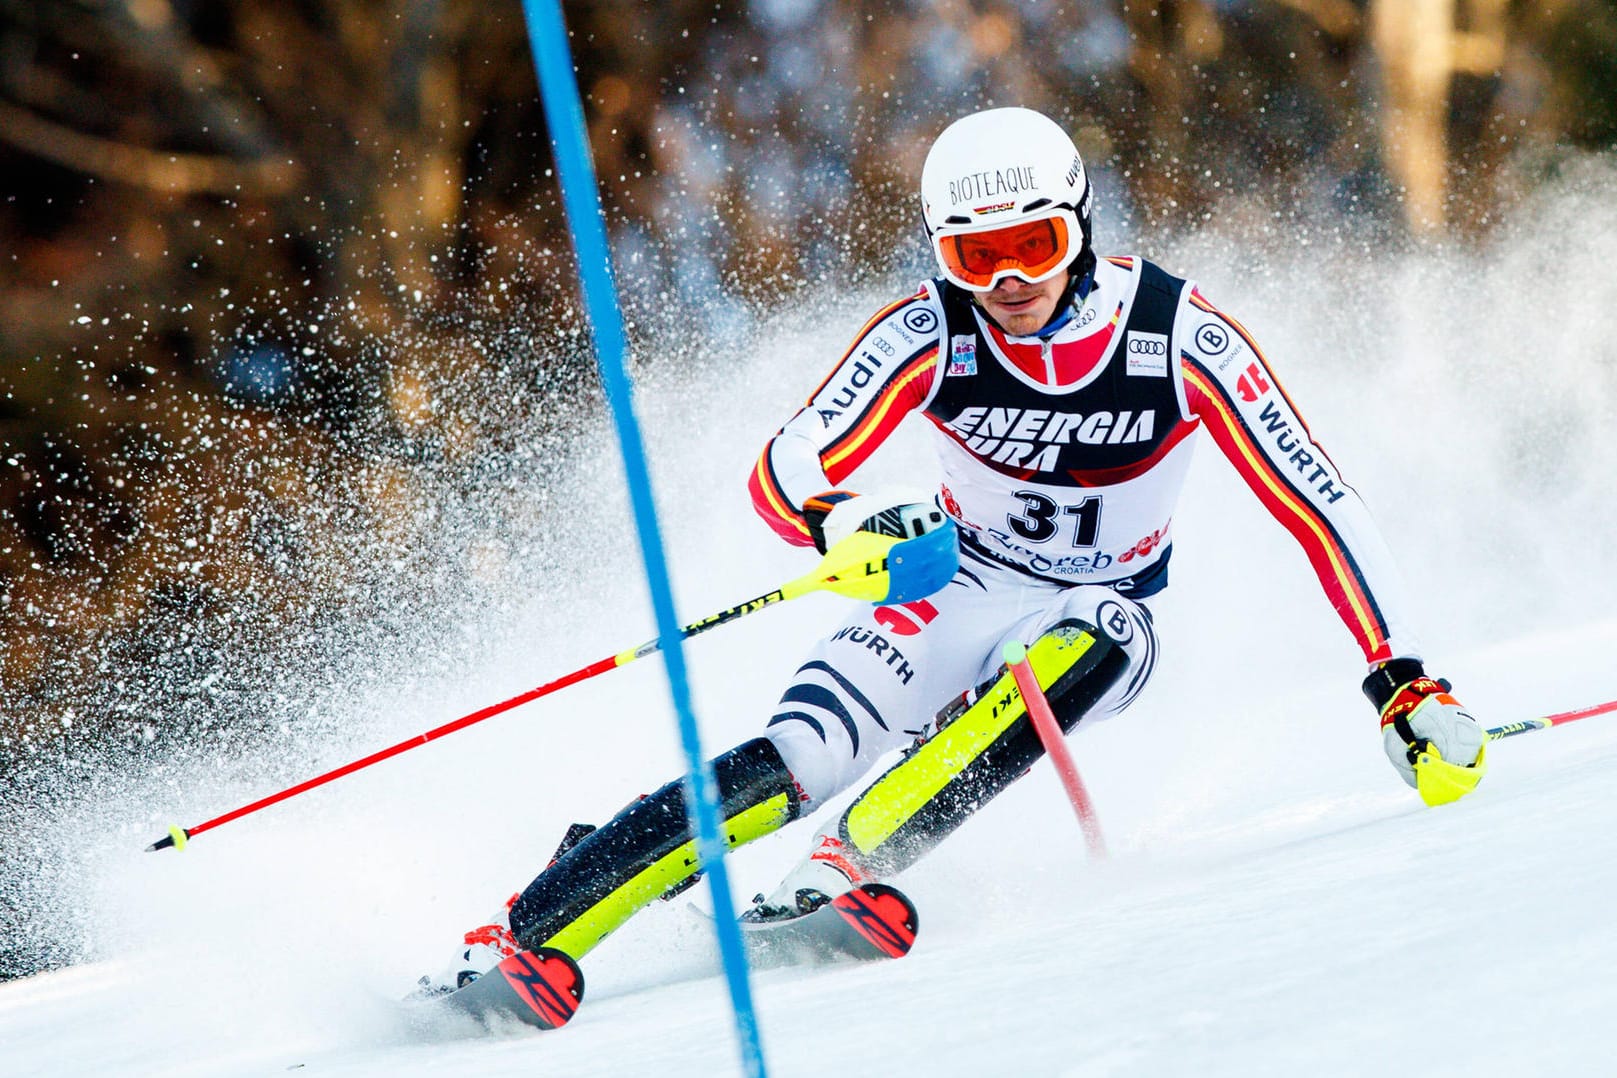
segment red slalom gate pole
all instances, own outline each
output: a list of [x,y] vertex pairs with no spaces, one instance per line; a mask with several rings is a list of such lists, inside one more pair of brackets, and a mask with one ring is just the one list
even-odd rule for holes
[[1055,767],[1077,816],[1091,856],[1106,857],[1106,849],[1097,814],[1082,782],[1059,725],[1028,661],[1025,645],[1013,640],[1004,647],[1004,657],[1015,678],[1030,717],[1047,753]]

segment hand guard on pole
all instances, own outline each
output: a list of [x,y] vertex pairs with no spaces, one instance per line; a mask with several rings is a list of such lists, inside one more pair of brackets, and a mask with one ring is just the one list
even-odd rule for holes
[[1476,787],[1486,772],[1486,736],[1478,723],[1451,694],[1448,681],[1427,676],[1418,659],[1394,659],[1368,675],[1362,688],[1380,713],[1384,746],[1390,761],[1409,785],[1417,790],[1428,805],[1445,804],[1459,799]]
[[845,490],[833,490],[808,498],[803,513],[818,548],[851,550],[868,546],[874,556],[879,556],[889,572],[879,588],[864,594],[852,589],[841,593],[879,603],[900,603],[922,598],[946,586],[958,567],[958,532],[952,520],[927,496],[916,491],[899,489],[864,496]]

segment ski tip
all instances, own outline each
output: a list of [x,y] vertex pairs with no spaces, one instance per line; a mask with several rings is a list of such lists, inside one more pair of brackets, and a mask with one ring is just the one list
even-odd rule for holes
[[189,835],[186,830],[176,825],[172,825],[167,835],[147,846],[144,852],[154,852],[171,847],[179,851],[184,851]]

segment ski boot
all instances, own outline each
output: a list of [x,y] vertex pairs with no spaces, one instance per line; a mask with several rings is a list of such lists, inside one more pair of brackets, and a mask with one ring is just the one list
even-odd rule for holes
[[490,922],[466,932],[462,943],[446,966],[435,975],[424,975],[419,978],[414,995],[419,998],[443,995],[463,988],[520,950],[509,923],[509,911],[518,896],[513,894]]
[[874,881],[875,877],[850,860],[842,839],[822,832],[808,857],[789,873],[771,895],[757,894],[753,906],[739,916],[744,923],[761,924],[791,919],[809,914],[858,886]]

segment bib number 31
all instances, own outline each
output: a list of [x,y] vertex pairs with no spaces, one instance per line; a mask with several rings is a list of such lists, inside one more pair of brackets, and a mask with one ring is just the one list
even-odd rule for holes
[[1023,504],[1023,512],[1019,515],[1007,514],[1007,525],[1014,533],[1030,543],[1047,543],[1064,532],[1067,517],[1076,518],[1072,528],[1072,547],[1091,547],[1096,544],[1099,532],[1102,503],[1101,496],[1091,496],[1076,504],[1061,504],[1038,491],[1017,491],[1015,495]]

